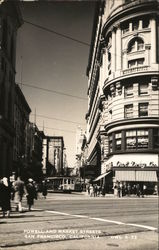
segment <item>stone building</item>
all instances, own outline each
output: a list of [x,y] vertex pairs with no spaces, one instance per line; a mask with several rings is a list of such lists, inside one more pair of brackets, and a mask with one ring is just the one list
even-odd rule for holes
[[15,77],[16,69],[15,71],[16,51],[16,37],[18,28],[22,25],[22,19],[19,7],[18,2],[14,1],[4,1],[0,3],[0,162],[1,160],[0,167],[0,177],[6,176],[9,177],[12,172],[13,150],[13,139],[15,134],[14,127],[14,123],[13,119],[14,113],[13,106],[14,108],[14,93]]
[[120,182],[133,185],[140,183],[141,190],[144,183],[152,190],[157,183],[157,177],[159,165],[159,49],[159,0],[136,0],[132,1],[128,0],[121,0],[115,1],[101,1],[97,3],[90,54],[87,70],[88,80],[88,100],[89,108],[86,116],[87,122],[88,159],[91,164],[94,156],[99,159],[96,164],[97,169],[101,167],[101,175],[97,178],[113,188],[113,182]]
[[45,136],[46,146],[46,175],[47,177],[56,176],[63,176],[64,172],[64,153],[65,155],[64,141],[62,136]]
[[15,87],[15,91],[14,112],[14,126],[15,132],[13,150],[13,167],[12,171],[15,172],[16,176],[21,174],[23,170],[24,164],[29,164],[30,160],[30,156],[31,140],[29,140],[29,129],[30,125],[29,121],[29,117],[31,110],[19,86],[16,83]]

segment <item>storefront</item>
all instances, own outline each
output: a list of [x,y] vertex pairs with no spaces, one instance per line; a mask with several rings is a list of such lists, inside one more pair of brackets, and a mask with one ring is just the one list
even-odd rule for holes
[[117,183],[122,183],[126,190],[129,185],[130,189],[130,194],[136,194],[136,186],[139,186],[140,192],[143,193],[143,189],[145,188],[145,194],[157,194],[158,190],[158,168],[156,167],[143,167],[137,166],[139,167],[113,167],[114,176],[114,186],[117,185],[119,184]]

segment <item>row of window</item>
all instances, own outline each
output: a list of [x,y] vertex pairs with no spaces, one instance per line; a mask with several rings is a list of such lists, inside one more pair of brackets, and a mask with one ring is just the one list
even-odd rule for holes
[[[139,30],[139,28],[143,29],[148,28],[150,24],[150,20],[148,18],[144,17],[141,21],[141,18],[137,20],[136,19],[131,21],[130,23],[128,22],[124,22],[126,23],[122,24],[122,28],[123,34],[127,33],[128,32]],[[141,26],[140,27],[139,22],[141,22]],[[131,24],[133,25],[130,25]]]
[[[145,82],[138,84],[138,95],[141,96],[146,95],[148,94],[148,90],[149,84]],[[134,93],[133,83],[129,83],[131,84],[126,85],[124,89],[124,95],[125,99],[127,97],[131,97],[135,94]]]
[[[138,115],[139,117],[143,117],[148,116],[148,109],[149,103],[145,102],[147,103],[139,103],[138,106]],[[133,118],[133,104],[127,104],[129,105],[125,105],[124,108],[124,118]]]
[[[6,73],[7,71],[7,63],[6,63],[4,58],[2,57],[0,60],[0,69],[4,74],[8,74]],[[9,73],[9,81],[10,83],[14,83],[14,75],[11,70]]]
[[11,59],[11,60],[13,64],[14,56],[14,48],[15,50],[14,45],[15,45],[14,42],[14,33],[11,32],[11,28],[9,24],[8,24],[6,19],[2,20],[1,19],[2,25],[0,25],[0,30],[1,28],[0,32],[2,33],[1,44],[2,44],[2,48],[4,48],[7,52],[8,50],[8,53]]
[[[116,152],[114,151],[129,150],[146,149],[150,148],[150,144],[153,149],[159,149],[159,129],[133,129],[134,130],[129,130],[117,132],[118,133],[113,133],[110,135],[109,136],[109,153]],[[151,133],[154,136],[150,136]]]
[[[143,39],[142,39],[138,37],[137,38],[133,38],[129,43],[127,48],[127,52],[128,54],[131,53],[138,53],[138,51],[141,51],[145,49],[145,45]],[[131,68],[143,66],[145,62],[145,58],[143,57],[139,58],[137,58],[132,60],[128,60],[127,68]],[[112,74],[111,73],[111,53],[112,52],[108,51],[108,75]]]

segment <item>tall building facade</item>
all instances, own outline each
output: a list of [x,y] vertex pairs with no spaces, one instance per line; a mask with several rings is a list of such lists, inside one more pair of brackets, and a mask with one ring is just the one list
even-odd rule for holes
[[13,167],[12,171],[15,172],[16,176],[21,175],[21,172],[23,172],[23,168],[22,163],[29,164],[30,160],[30,151],[31,143],[29,139],[28,138],[29,135],[28,130],[30,124],[29,123],[29,117],[31,110],[19,86],[16,83],[15,87],[14,114],[14,126],[15,132],[13,148]]
[[88,90],[89,108],[86,116],[87,120],[88,158],[91,163],[93,154],[98,155],[97,145],[100,145],[100,159],[101,173],[107,176],[113,172],[112,182],[130,182],[130,184],[138,183],[142,185],[145,183],[150,186],[156,185],[159,166],[159,48],[159,0],[140,1],[136,0],[132,1],[128,0],[123,0],[113,1],[98,1],[96,12],[90,55],[87,69],[88,81]]
[[83,155],[82,151],[82,147],[83,141],[85,138],[85,133],[81,127],[79,125],[76,130],[76,162],[75,171],[76,175],[79,175],[80,173],[80,168],[83,167],[82,156]]
[[50,177],[51,176],[62,176],[64,173],[64,156],[65,152],[64,147],[64,141],[62,136],[45,136],[46,146],[46,176]]
[[13,150],[13,139],[15,134],[14,127],[14,123],[13,119],[14,113],[13,106],[14,108],[14,96],[15,74],[16,70],[15,69],[16,47],[16,36],[18,28],[22,25],[22,19],[19,7],[18,6],[18,2],[12,1],[3,1],[0,5],[0,157],[1,161],[0,166],[0,175],[1,177],[5,176],[9,177],[12,172]]
[[37,125],[33,123],[30,122],[27,127],[27,142],[26,140],[27,154],[28,161],[27,168],[27,173],[25,179],[26,177],[28,178],[30,177],[37,181],[38,181],[42,180],[43,176],[43,141],[45,137],[44,132],[38,129]]

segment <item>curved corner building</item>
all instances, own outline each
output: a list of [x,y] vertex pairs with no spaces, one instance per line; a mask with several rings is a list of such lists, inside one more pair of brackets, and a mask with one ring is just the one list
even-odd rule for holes
[[[159,166],[159,0],[110,0],[98,3],[96,21],[94,24],[93,37],[87,71],[88,79],[88,98],[89,96],[87,119],[88,159],[91,165],[92,155],[100,152],[101,174],[98,179],[105,179],[106,184],[109,173],[113,173],[112,184],[116,182],[133,185],[138,183],[141,187],[144,185],[153,190],[157,183],[157,178]],[[100,143],[100,151],[96,149]],[[97,166],[99,168],[99,160]]]

